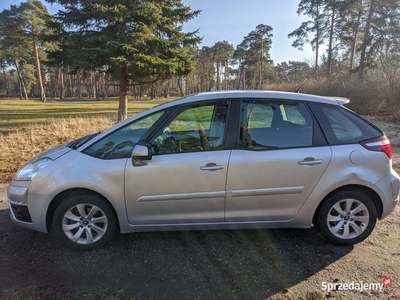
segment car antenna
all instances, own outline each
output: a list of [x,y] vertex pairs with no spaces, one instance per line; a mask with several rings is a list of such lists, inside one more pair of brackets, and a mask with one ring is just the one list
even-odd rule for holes
[[307,78],[304,82],[295,92],[296,93],[300,93],[300,91],[306,83],[312,76],[311,76]]

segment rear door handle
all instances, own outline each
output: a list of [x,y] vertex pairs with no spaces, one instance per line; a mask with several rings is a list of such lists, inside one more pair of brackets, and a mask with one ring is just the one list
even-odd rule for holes
[[315,159],[311,157],[308,157],[303,160],[304,161],[299,161],[298,164],[301,165],[310,165],[308,166],[320,164],[322,163],[322,160],[320,159]]
[[220,170],[224,169],[224,166],[215,164],[216,163],[209,163],[204,166],[200,167],[201,170],[212,171]]

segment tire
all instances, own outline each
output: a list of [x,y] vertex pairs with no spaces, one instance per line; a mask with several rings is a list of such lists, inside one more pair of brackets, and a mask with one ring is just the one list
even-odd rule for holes
[[335,244],[346,245],[350,245],[358,243],[367,238],[371,233],[375,226],[377,218],[377,211],[374,203],[370,197],[365,193],[359,190],[347,190],[345,191],[340,191],[327,198],[318,211],[314,223],[317,230],[321,235],[329,241]]
[[82,192],[83,193],[75,193],[68,196],[64,199],[56,209],[53,218],[53,227],[55,235],[68,247],[75,250],[91,250],[99,248],[103,246],[111,240],[115,234],[117,227],[117,219],[113,209],[110,204],[103,199],[96,195]]

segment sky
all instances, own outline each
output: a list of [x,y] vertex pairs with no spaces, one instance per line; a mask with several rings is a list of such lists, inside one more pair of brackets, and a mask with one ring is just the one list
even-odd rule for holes
[[[185,32],[199,30],[199,34],[203,39],[201,46],[213,46],[216,42],[226,40],[235,47],[242,42],[243,38],[260,24],[270,25],[273,29],[272,47],[270,52],[271,58],[275,64],[285,61],[291,60],[308,62],[313,61],[313,53],[309,45],[305,45],[303,51],[297,49],[291,46],[293,39],[287,38],[288,34],[299,27],[303,21],[308,19],[303,16],[298,16],[296,11],[300,0],[181,0],[185,5],[190,6],[192,10],[202,10],[199,16],[185,24],[184,29]],[[19,0],[0,0],[0,11],[7,9],[12,5],[18,5],[23,1]],[[56,5],[51,5],[43,1],[47,7],[50,13],[55,14],[61,6]]]

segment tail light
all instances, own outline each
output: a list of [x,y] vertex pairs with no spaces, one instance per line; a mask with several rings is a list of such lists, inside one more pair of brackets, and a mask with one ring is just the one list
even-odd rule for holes
[[382,137],[372,139],[361,142],[362,147],[363,146],[367,149],[373,151],[379,151],[383,152],[387,155],[389,159],[392,159],[392,148],[391,144],[389,140],[386,136],[382,136]]

